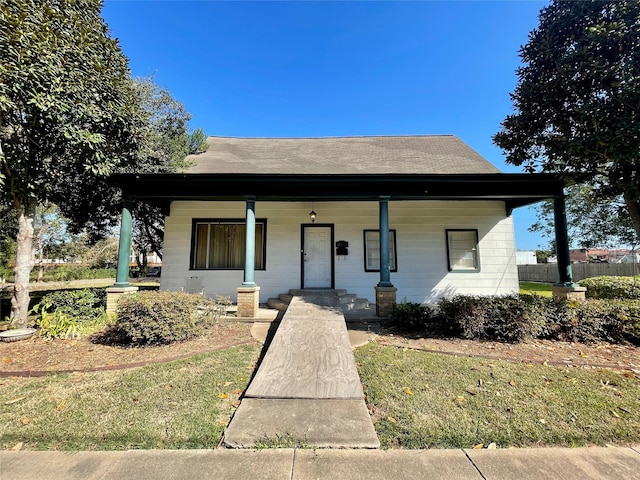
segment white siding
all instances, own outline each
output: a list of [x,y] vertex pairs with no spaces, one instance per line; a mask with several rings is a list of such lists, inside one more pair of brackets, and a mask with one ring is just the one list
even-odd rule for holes
[[[391,281],[397,289],[397,301],[433,302],[441,297],[455,294],[500,295],[519,291],[512,217],[506,217],[504,203],[497,201],[393,201],[389,203],[389,227],[396,230],[398,263],[398,272],[391,272]],[[161,289],[180,290],[186,277],[197,276],[204,278],[205,291],[210,295],[218,294],[236,298],[236,289],[243,281],[243,271],[189,271],[192,218],[245,218],[245,202],[191,202],[177,201],[172,203],[170,216],[166,217]],[[255,281],[260,287],[260,302],[300,286],[301,224],[309,223],[310,202],[276,202],[256,201],[256,218],[267,218],[267,240],[266,271],[255,271]],[[373,302],[375,298],[374,288],[379,280],[379,272],[364,272],[363,229],[378,229],[378,202],[315,202],[314,208],[318,215],[316,224],[334,224],[335,240],[349,241],[349,255],[335,257],[335,287],[345,289]],[[481,272],[448,272],[445,229],[478,229]]]

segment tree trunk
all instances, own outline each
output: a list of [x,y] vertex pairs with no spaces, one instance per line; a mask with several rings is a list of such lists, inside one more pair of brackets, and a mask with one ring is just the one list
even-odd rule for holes
[[15,280],[13,292],[13,297],[11,301],[11,319],[12,323],[19,328],[25,328],[27,324],[30,297],[29,294],[29,276],[34,264],[34,251],[33,247],[34,227],[33,228],[36,208],[36,200],[31,198],[23,208],[18,209],[18,222],[17,251],[15,273]]
[[633,227],[636,233],[637,240],[640,241],[640,202],[636,199],[631,198],[631,196],[625,193],[624,198],[625,202],[628,208]]

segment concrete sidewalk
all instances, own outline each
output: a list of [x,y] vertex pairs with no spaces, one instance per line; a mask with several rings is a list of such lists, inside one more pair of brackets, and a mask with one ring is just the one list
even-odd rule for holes
[[294,449],[242,450],[221,449],[209,450],[165,450],[106,452],[18,452],[0,451],[0,479],[5,480],[82,480],[131,479],[142,480],[231,478],[235,480],[281,479],[285,480],[310,479],[326,480],[343,479],[415,479],[534,480],[547,479],[580,480],[600,479],[633,480],[640,478],[640,446],[630,448],[619,447],[566,449],[562,448],[474,450],[408,450]]

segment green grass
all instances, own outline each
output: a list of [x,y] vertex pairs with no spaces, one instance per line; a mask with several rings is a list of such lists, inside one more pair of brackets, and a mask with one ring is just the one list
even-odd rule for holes
[[636,443],[640,441],[640,382],[637,376],[604,370],[551,367],[445,355],[378,345],[374,343],[357,349],[355,353],[368,404],[374,406],[373,420],[383,447],[422,448],[466,448],[494,443],[501,447],[518,446],[573,446]]
[[[564,368],[452,356],[372,344],[356,349],[355,354],[368,403],[374,408],[373,420],[383,446],[409,448],[455,448],[494,443],[501,447],[520,446],[632,444],[640,442],[640,382],[637,375],[598,369]],[[120,371],[55,375],[39,378],[0,378],[0,448],[5,449],[22,442],[27,450],[102,450],[212,448],[218,445],[241,391],[246,388],[259,354],[259,348],[253,345],[232,348],[179,361]],[[294,440],[284,436],[259,442],[255,447],[272,448],[292,444]],[[296,440],[294,445],[305,446]]]
[[23,441],[25,450],[98,450],[212,448],[217,446],[234,409],[233,403],[247,386],[260,350],[255,346],[243,346],[179,361],[120,371],[55,375],[39,378],[0,378],[0,448],[7,449]]
[[520,282],[519,285],[521,294],[536,294],[541,296],[552,297],[552,284],[548,283],[530,282]]

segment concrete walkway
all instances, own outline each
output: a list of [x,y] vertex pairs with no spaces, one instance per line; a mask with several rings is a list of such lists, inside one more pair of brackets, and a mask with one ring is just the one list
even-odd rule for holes
[[331,290],[301,294],[293,298],[274,336],[262,361],[224,435],[223,445],[236,448],[252,448],[258,443],[283,446],[303,445],[313,447],[378,448],[379,442],[366,405],[349,338],[344,317],[337,294]]
[[211,450],[164,450],[109,452],[0,452],[0,479],[5,480],[122,480],[207,479],[230,478],[236,480],[280,480],[390,479],[475,480],[541,480],[545,479],[580,480],[637,480],[640,475],[640,446],[632,448],[583,448],[569,449],[557,448],[486,450],[422,450],[280,449],[254,450],[221,449]]

